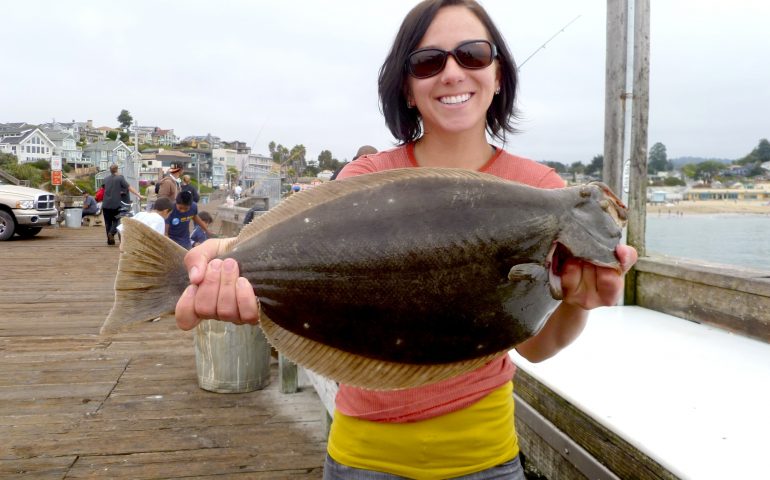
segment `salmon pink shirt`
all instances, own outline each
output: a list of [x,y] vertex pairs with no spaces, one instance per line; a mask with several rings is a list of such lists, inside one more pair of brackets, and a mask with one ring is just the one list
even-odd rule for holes
[[[341,384],[336,397],[336,409],[344,415],[365,420],[394,423],[424,420],[466,408],[512,379],[516,369],[507,354],[476,370],[433,384],[409,389],[390,391],[371,391]],[[566,184],[553,169],[537,162],[513,155],[498,147],[495,154],[478,171],[539,188],[562,188]],[[414,152],[414,142],[375,154],[363,156],[348,164],[339,174],[338,180],[358,175],[398,168],[418,167]]]

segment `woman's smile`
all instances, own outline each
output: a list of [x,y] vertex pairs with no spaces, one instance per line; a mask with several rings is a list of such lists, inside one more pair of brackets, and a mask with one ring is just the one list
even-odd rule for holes
[[473,93],[465,93],[461,94],[442,96],[438,98],[439,102],[446,105],[454,105],[463,104],[467,102],[472,97]]

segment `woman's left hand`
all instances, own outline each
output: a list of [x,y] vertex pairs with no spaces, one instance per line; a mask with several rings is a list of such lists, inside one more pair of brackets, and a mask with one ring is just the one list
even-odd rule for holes
[[616,304],[623,290],[623,280],[625,273],[637,262],[638,254],[634,248],[620,243],[616,248],[615,253],[620,265],[621,273],[613,268],[599,267],[575,258],[568,259],[563,266],[561,281],[563,293],[563,302],[589,310],[602,306],[611,306]]

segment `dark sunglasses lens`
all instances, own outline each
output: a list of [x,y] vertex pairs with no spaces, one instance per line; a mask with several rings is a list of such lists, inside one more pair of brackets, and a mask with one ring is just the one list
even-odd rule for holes
[[455,56],[458,62],[464,67],[472,69],[478,69],[488,67],[492,62],[492,49],[490,44],[485,42],[474,42],[459,46],[455,51]]
[[438,73],[443,67],[446,57],[446,53],[440,50],[424,50],[413,53],[409,58],[410,73],[417,78],[424,78],[432,76]]

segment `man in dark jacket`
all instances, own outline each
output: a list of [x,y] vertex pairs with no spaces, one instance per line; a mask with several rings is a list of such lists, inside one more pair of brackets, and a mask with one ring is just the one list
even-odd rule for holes
[[133,193],[141,199],[143,198],[137,190],[130,186],[123,176],[117,174],[118,170],[118,166],[114,164],[110,166],[110,175],[104,179],[104,197],[102,203],[102,209],[107,236],[107,245],[115,245],[114,235],[117,231],[118,221],[117,216],[121,206],[121,201],[129,192]]

